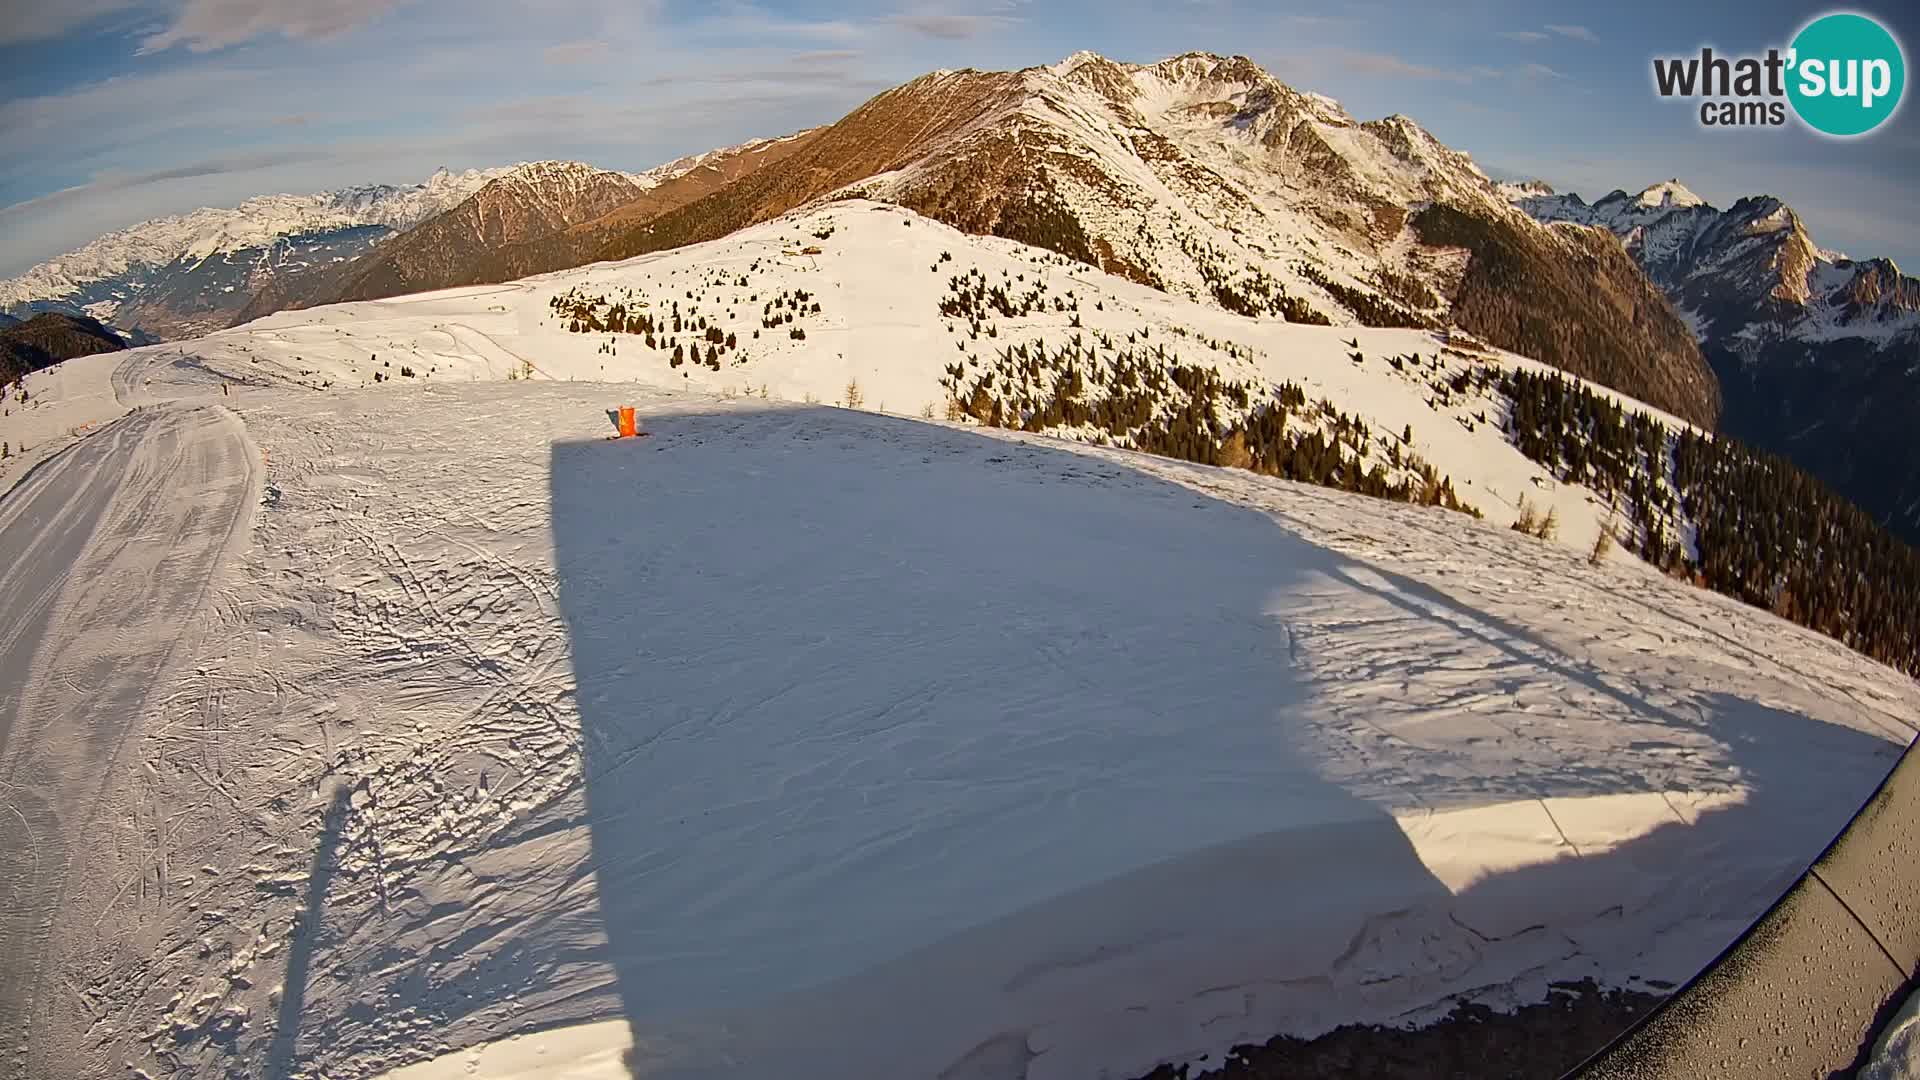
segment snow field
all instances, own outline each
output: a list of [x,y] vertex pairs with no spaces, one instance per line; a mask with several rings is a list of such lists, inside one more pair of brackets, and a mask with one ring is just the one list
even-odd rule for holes
[[[80,973],[88,1060],[201,1075],[283,1054],[331,1077],[364,1077],[439,1054],[507,1075],[554,1046],[585,1072],[628,1058],[646,1075],[1132,1076],[1165,1059],[1215,1065],[1232,1044],[1361,1021],[1419,1023],[1463,997],[1517,1006],[1563,977],[1654,990],[1681,981],[1735,935],[1825,844],[1920,726],[1914,684],[1824,638],[1618,557],[1593,567],[1584,554],[1604,511],[1575,485],[1549,486],[1469,401],[1443,407],[1384,355],[1447,356],[1431,335],[1249,321],[867,203],[814,209],[709,245],[509,284],[283,314],[200,340],[70,363],[33,377],[35,406],[0,420],[6,434],[179,397],[216,400],[240,414],[266,468],[251,544],[216,578],[209,630],[142,724],[105,842],[137,864],[150,851],[156,884],[77,899],[51,939],[56,961]],[[1383,440],[1403,428],[1488,521],[1043,436],[880,414],[944,413],[944,366],[985,346],[937,311],[955,273],[1043,278],[1079,307],[998,320],[996,343],[1138,333],[1241,378],[1290,379],[1362,416]],[[632,336],[570,333],[551,298],[617,290],[718,315],[740,342],[717,371],[669,362]],[[1561,544],[1504,529],[1519,492],[1562,512]],[[805,290],[804,341],[759,326],[766,298]],[[605,442],[618,404],[638,405],[649,439]],[[864,409],[825,407],[853,380]]]
[[[1130,338],[1256,386],[1288,380],[1369,424],[1377,462],[1410,425],[1415,452],[1454,480],[1459,497],[1499,525],[1513,522],[1523,496],[1538,512],[1557,511],[1561,543],[1586,551],[1613,512],[1583,487],[1558,483],[1507,443],[1500,429],[1505,399],[1477,394],[1438,405],[1429,383],[1476,364],[1543,370],[1543,365],[1496,350],[1451,351],[1428,331],[1306,326],[1249,319],[1171,296],[1009,241],[969,236],[890,205],[856,201],[816,207],[711,243],[509,283],[278,314],[193,344],[203,362],[247,378],[285,378],[321,389],[371,385],[376,373],[399,389],[419,383],[509,378],[619,382],[792,402],[843,403],[849,383],[857,384],[865,408],[908,416],[947,414],[946,366],[953,363],[990,362],[1008,346],[1104,338],[1118,349]],[[664,329],[651,350],[633,333],[573,334],[549,301],[577,295],[638,304],[663,321],[676,301],[689,319],[677,342],[701,340],[691,325],[695,308],[738,340],[715,372],[696,362],[672,368]],[[1048,303],[1073,293],[1078,311],[1046,310],[994,322],[994,337],[971,337],[967,320],[938,314],[954,276],[974,274],[1021,292],[1044,281]],[[762,326],[763,304],[805,291],[822,311],[798,317],[804,341]],[[1395,372],[1387,358],[1410,355],[1441,366]],[[1677,430],[1680,421],[1624,398]]]
[[[210,1067],[234,1051],[195,1032],[222,1015],[252,1018],[231,1045],[247,1055],[268,1042],[290,918],[304,903],[321,811],[336,787],[352,792],[300,1012],[299,1060],[350,1078],[519,1031],[623,1017],[645,1075],[846,1075],[1132,1075],[1163,1059],[1216,1062],[1233,1043],[1357,1021],[1420,1021],[1461,995],[1517,1005],[1562,977],[1644,987],[1680,981],[1737,932],[1837,829],[1919,723],[1911,683],[1809,633],[1623,561],[1605,566],[1464,517],[1117,451],[835,409],[603,385],[495,384],[242,396],[240,411],[271,459],[255,542],[221,601],[239,634],[198,658],[143,750],[156,802],[185,809],[173,843],[217,852],[228,829],[253,838],[155,918],[162,945],[97,1030],[103,1053]],[[208,698],[223,701],[228,749],[230,802],[205,795],[189,720]],[[649,439],[610,444],[604,410],[621,399],[639,404]],[[557,1037],[615,1054],[619,1027]]]

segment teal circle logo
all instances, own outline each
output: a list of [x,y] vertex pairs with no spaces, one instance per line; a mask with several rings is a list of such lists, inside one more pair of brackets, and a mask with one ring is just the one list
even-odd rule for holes
[[1870,17],[1852,13],[1835,13],[1819,17],[1802,28],[1791,44],[1788,96],[1794,110],[1804,122],[1817,131],[1831,136],[1852,137],[1872,131],[1894,115],[1904,92],[1905,64],[1900,44],[1886,28]]

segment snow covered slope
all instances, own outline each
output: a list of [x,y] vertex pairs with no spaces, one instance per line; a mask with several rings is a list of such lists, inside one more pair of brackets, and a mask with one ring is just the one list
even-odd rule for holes
[[[1576,485],[1543,486],[1463,372],[1530,362],[1417,330],[1346,330],[1247,319],[876,203],[823,205],[707,245],[508,284],[287,313],[197,340],[61,365],[30,377],[33,403],[0,425],[211,396],[240,415],[264,462],[263,494],[248,549],[217,576],[196,639],[104,782],[89,870],[50,931],[48,963],[72,984],[33,1036],[48,1075],[318,1073],[349,1080],[518,1033],[613,1020],[442,1062],[441,1075],[543,1048],[644,1075],[1076,1077],[1141,1075],[1163,1060],[1217,1065],[1232,1044],[1352,1022],[1431,1020],[1461,997],[1507,1006],[1540,999],[1555,978],[1660,990],[1705,962],[1817,854],[1920,727],[1920,686],[1828,640],[1620,557],[1592,564],[1583,550],[1604,510]],[[1416,451],[1490,520],[1107,447],[1179,418],[1202,368],[1247,384],[1299,386],[1302,431],[1344,430],[1314,399],[1368,425],[1361,458],[1386,470]],[[1064,423],[1043,434],[911,418],[994,375],[1004,417],[1069,376],[1027,358],[1075,338],[1084,398],[1116,399],[1121,372],[1168,381],[1127,436]],[[1521,492],[1561,509],[1562,545],[1502,528]],[[638,405],[649,438],[610,443],[609,408]]]
[[[844,402],[851,383],[865,406],[905,415],[948,416],[951,397],[970,398],[985,380],[1011,413],[1058,388],[1061,349],[1078,348],[1084,374],[1110,376],[1128,360],[1170,371],[1175,363],[1206,366],[1251,388],[1247,402],[1221,406],[1223,421],[1245,415],[1284,382],[1300,387],[1312,416],[1295,416],[1293,431],[1322,428],[1330,442],[1340,414],[1365,424],[1363,471],[1378,464],[1391,482],[1413,478],[1422,459],[1452,481],[1455,496],[1500,525],[1515,520],[1523,501],[1560,515],[1562,542],[1587,548],[1615,508],[1582,487],[1561,484],[1514,449],[1501,430],[1506,401],[1479,380],[1481,372],[1546,367],[1470,341],[1422,330],[1318,327],[1244,317],[1161,292],[1012,241],[971,236],[890,205],[853,200],[822,205],[708,244],[511,283],[283,313],[194,342],[194,353],[263,377],[289,377],[315,388],[509,378],[628,381],[770,400]],[[1055,423],[1045,429],[1081,440],[1141,444],[1093,424]],[[1187,399],[1174,387],[1160,396],[1153,416],[1163,422]],[[1008,356],[1016,348],[1035,356],[1044,345],[1053,368]],[[989,293],[977,309],[961,297],[977,287]],[[653,322],[651,336],[628,323],[644,314]],[[603,329],[620,304],[623,331]],[[1469,376],[1477,381],[1457,392],[1450,383]],[[1683,422],[1651,409],[1678,431]]]
[[[1919,722],[1914,684],[1815,636],[1622,561],[1603,566],[1467,517],[1108,449],[841,410],[619,385],[491,382],[328,392],[244,391],[235,403],[268,462],[254,544],[222,580],[207,635],[140,734],[103,835],[118,836],[98,893],[82,894],[52,938],[91,1013],[68,1028],[77,1060],[208,1075],[277,1058],[347,1079],[486,1039],[574,1020],[624,1019],[647,1075],[772,1075],[1002,1076],[1137,1075],[1163,1059],[1213,1061],[1235,1042],[1359,1021],[1420,1021],[1463,994],[1499,1005],[1534,1000],[1558,977],[1652,988],[1678,981],[1730,939],[1848,816]],[[639,403],[650,438],[608,444],[604,407]],[[153,865],[166,888],[110,892]],[[616,1027],[594,1049],[607,1061],[625,1041]]]

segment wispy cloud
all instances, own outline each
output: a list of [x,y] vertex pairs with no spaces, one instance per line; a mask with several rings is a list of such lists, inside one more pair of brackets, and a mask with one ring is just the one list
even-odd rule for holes
[[1503,39],[1520,42],[1535,43],[1549,40],[1555,36],[1590,43],[1597,43],[1600,39],[1591,29],[1580,25],[1556,24],[1547,24],[1543,30],[1511,30],[1498,32],[1496,36]]
[[98,173],[87,181],[0,208],[0,222],[31,213],[44,215],[64,204],[176,181],[259,171],[322,159],[326,155],[318,149],[289,148],[280,150],[224,155],[161,169],[136,172],[109,170]]
[[928,37],[946,40],[964,40],[1014,25],[1018,20],[1002,15],[935,13],[896,14],[889,21],[897,25]]
[[1432,80],[1460,83],[1471,82],[1474,76],[1471,71],[1428,65],[1407,60],[1390,54],[1371,52],[1348,51],[1336,54],[1337,65],[1350,72],[1381,77]]
[[61,0],[57,2],[42,2],[27,0],[17,6],[9,5],[6,17],[0,20],[0,45],[10,45],[33,41],[56,39],[113,15],[130,10],[140,5],[143,0]]
[[788,58],[788,62],[799,67],[844,65],[860,59],[862,55],[858,50],[816,50],[794,53]]
[[886,22],[930,38],[952,41],[970,39],[1020,24],[1023,20],[1018,13],[1027,0],[951,0],[940,7],[923,3],[888,17]]
[[169,25],[142,41],[141,52],[152,53],[183,45],[193,52],[214,51],[272,34],[305,41],[342,35],[386,13],[405,0],[189,0]]
[[1539,63],[1527,63],[1514,70],[1514,74],[1520,78],[1534,81],[1557,80],[1567,78],[1563,73],[1547,65]]
[[792,18],[753,4],[717,4],[712,13],[690,25],[689,30],[706,36],[736,39],[754,38],[777,41],[810,40],[834,42],[854,42],[866,36],[867,28],[851,20]]
[[603,63],[612,56],[612,50],[607,43],[597,40],[578,40],[546,46],[541,52],[542,61],[550,65],[562,67],[573,67],[581,65]]

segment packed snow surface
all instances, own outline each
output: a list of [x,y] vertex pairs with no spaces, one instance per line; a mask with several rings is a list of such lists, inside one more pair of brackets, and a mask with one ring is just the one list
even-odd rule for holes
[[[1844,824],[1920,726],[1920,687],[1837,643],[1618,556],[1605,562],[1504,528],[1499,492],[1544,491],[1492,426],[1445,422],[1384,364],[1349,362],[1342,332],[1239,319],[862,205],[835,209],[837,228],[803,217],[681,252],[501,286],[292,313],[199,340],[74,363],[29,377],[33,403],[0,417],[0,435],[34,429],[35,452],[125,436],[143,415],[237,416],[261,464],[245,542],[225,552],[201,529],[207,596],[100,778],[75,848],[88,868],[49,917],[43,968],[58,985],[9,1068],[23,1075],[227,1075],[587,1077],[1127,1077],[1167,1060],[1217,1066],[1232,1045],[1353,1022],[1421,1023],[1466,997],[1504,1007],[1539,1000],[1557,978],[1657,990],[1680,983],[1747,926]],[[964,353],[930,307],[950,274],[971,268],[1071,279],[1085,324],[1193,342],[1232,335],[1251,374],[1299,379],[1392,431],[1407,421],[1489,521],[1081,443],[903,416],[938,401],[940,367]],[[570,333],[549,304],[569,289],[626,287],[689,305],[703,275],[767,296],[802,285],[823,301],[803,340],[768,333],[738,366],[674,368],[627,336]],[[157,634],[142,611],[68,604],[65,584],[40,642],[112,641],[140,656]],[[1426,334],[1361,332],[1361,350],[1434,349]],[[648,437],[612,442],[608,409],[636,405]],[[88,683],[37,680],[37,698],[82,707]],[[7,474],[9,509],[64,457]],[[865,386],[865,409],[827,406],[851,380]],[[1059,324],[1003,323],[1002,334],[1069,333]],[[1600,514],[1566,485],[1566,513]]]

